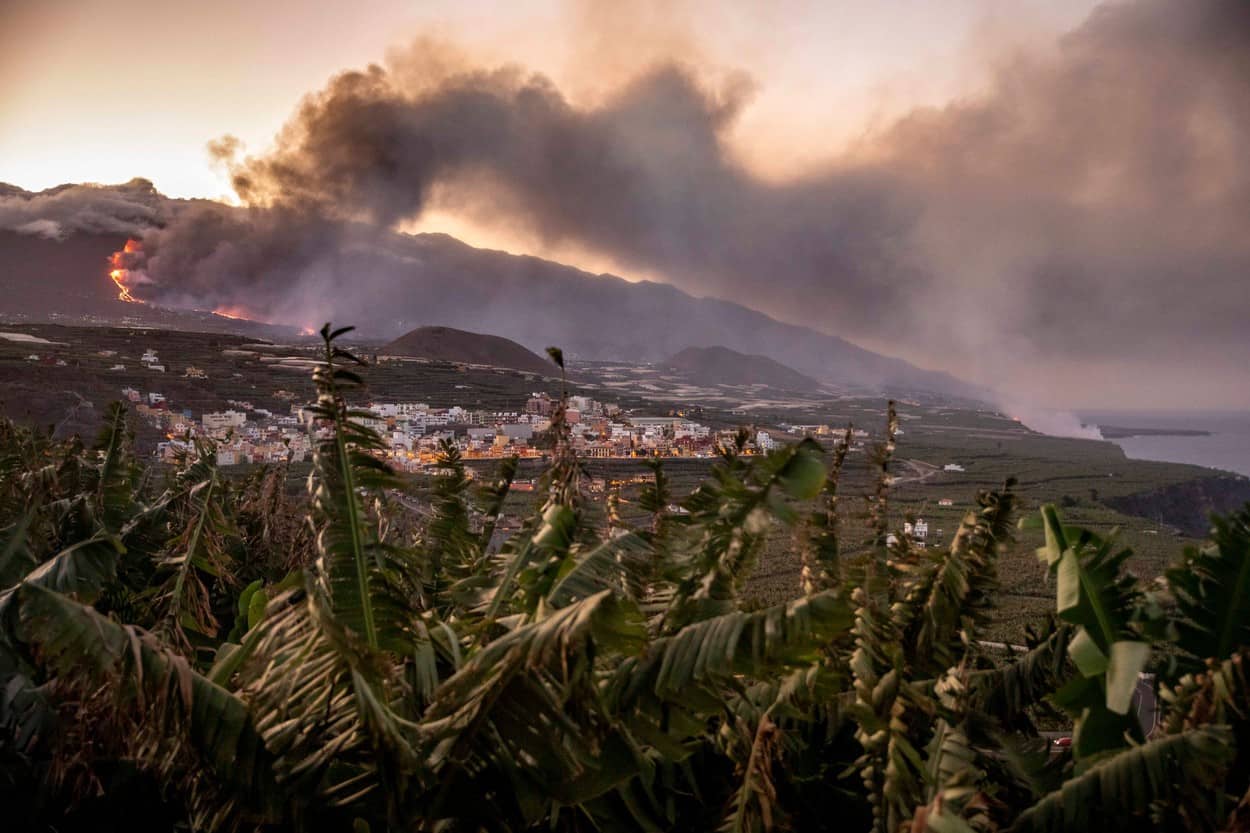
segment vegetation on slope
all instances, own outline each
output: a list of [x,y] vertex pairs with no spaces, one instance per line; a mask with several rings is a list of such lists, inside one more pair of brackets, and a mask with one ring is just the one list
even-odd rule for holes
[[[349,404],[360,364],[327,325],[317,381],[316,458],[305,504],[289,501],[280,468],[235,483],[217,473],[211,446],[202,443],[160,484],[135,464],[120,406],[93,447],[0,423],[0,793],[18,827],[86,828],[124,817],[129,829],[266,830],[904,830],[1247,829],[1250,760],[1244,615],[1250,592],[1250,509],[1219,521],[1210,547],[1186,551],[1161,587],[1144,587],[1123,569],[1128,553],[1111,537],[1069,527],[1051,506],[1038,519],[1056,602],[1022,655],[1007,657],[977,637],[995,603],[998,559],[1013,533],[1016,498],[1011,485],[981,494],[947,547],[918,550],[888,527],[894,415],[875,457],[880,477],[866,505],[867,546],[846,547],[838,462],[809,440],[753,459],[728,446],[708,480],[679,500],[660,465],[639,500],[646,522],[627,524],[610,497],[606,513],[588,511],[583,472],[558,413],[541,506],[497,552],[489,546],[514,467],[476,492],[453,448],[446,448],[427,519],[413,526],[392,503],[398,483],[372,452],[380,442]],[[786,528],[802,566],[799,599],[753,608],[741,594],[769,535]],[[1158,725],[1144,727],[1132,708],[1140,671],[1155,671],[1164,703]],[[1072,746],[1048,750],[1036,724],[1059,717],[1072,727]]]

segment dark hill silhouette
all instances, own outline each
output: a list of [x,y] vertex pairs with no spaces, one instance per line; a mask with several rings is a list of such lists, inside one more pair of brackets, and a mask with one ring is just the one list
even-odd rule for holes
[[34,235],[24,235],[0,229],[0,288],[4,298],[3,307],[6,312],[33,316],[55,312],[67,315],[120,315],[125,313],[125,304],[117,300],[117,288],[108,277],[108,257],[126,243],[125,235],[71,235],[63,240],[50,239]]
[[[661,362],[687,348],[718,345],[744,354],[767,357],[808,376],[848,390],[901,395],[924,393],[983,399],[986,393],[943,372],[929,370],[861,348],[839,337],[779,321],[735,302],[691,295],[666,284],[594,274],[540,258],[475,248],[444,234],[371,236],[369,247],[344,245],[341,259],[344,276],[342,291],[329,295],[320,279],[313,288],[291,285],[289,299],[268,316],[293,326],[315,326],[326,319],[356,325],[358,337],[383,341],[422,326],[443,326],[496,334],[539,353],[547,344],[561,345],[570,359]],[[0,230],[0,312],[43,321],[55,313],[103,323],[123,317],[169,319],[171,315],[118,302],[104,260],[125,242],[125,235],[69,233],[60,241]],[[156,221],[191,204],[142,191],[143,206],[152,205]],[[248,324],[199,313],[208,328],[242,330]],[[137,236],[144,224],[135,222]]]
[[721,346],[686,348],[661,364],[666,367],[680,371],[697,384],[710,385],[726,384],[731,385],[745,385],[762,384],[781,389],[796,391],[812,390],[819,385],[817,381],[766,356],[746,354]]
[[552,364],[514,341],[499,336],[477,333],[441,326],[428,326],[415,329],[382,347],[379,352],[384,355],[416,357],[440,361],[488,365],[550,375],[554,372]]

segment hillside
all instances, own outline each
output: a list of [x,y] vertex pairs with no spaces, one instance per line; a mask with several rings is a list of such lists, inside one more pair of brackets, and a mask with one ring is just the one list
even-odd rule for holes
[[379,353],[386,355],[413,357],[448,362],[488,365],[549,375],[553,374],[553,365],[519,344],[509,339],[493,335],[476,333],[442,326],[425,326],[413,330],[380,348]]
[[[837,336],[786,323],[728,300],[693,296],[669,285],[592,273],[536,257],[475,248],[444,234],[390,234],[354,242],[349,235],[336,242],[335,274],[340,274],[345,291],[327,294],[324,276],[315,275],[308,286],[284,272],[265,277],[269,307],[259,317],[298,327],[318,327],[326,320],[357,325],[357,336],[385,341],[422,326],[443,326],[497,334],[536,352],[553,343],[562,346],[571,359],[661,362],[687,348],[714,344],[745,354],[767,357],[814,379],[857,393],[929,394],[966,399],[987,399],[987,393],[944,372],[928,370],[860,347]],[[71,230],[58,240],[0,231],[0,296],[12,299],[4,310],[32,320],[48,320],[53,312],[83,320],[119,321],[123,315],[138,316],[142,307],[118,304],[104,270],[104,259],[124,241],[124,235],[91,233]],[[116,218],[118,227],[132,226],[135,236],[188,206],[181,200],[155,201],[154,217],[140,222],[127,216]],[[237,297],[221,295],[221,284],[209,280],[214,296],[199,303],[202,308],[246,303],[253,296],[241,288]],[[194,305],[187,296],[173,290],[163,295],[163,304]],[[31,281],[48,281],[53,292],[32,291]],[[219,320],[210,323],[232,329],[233,324]]]
[[810,391],[820,384],[810,377],[765,356],[746,354],[720,346],[687,348],[672,356],[661,364],[686,375],[697,384],[710,385],[751,385],[760,384],[787,390]]
[[36,316],[53,312],[74,316],[84,315],[113,316],[125,314],[129,305],[117,301],[117,289],[108,277],[108,256],[126,243],[125,235],[91,234],[75,234],[59,240],[33,235],[25,235],[0,229],[0,291],[4,292],[4,313]]

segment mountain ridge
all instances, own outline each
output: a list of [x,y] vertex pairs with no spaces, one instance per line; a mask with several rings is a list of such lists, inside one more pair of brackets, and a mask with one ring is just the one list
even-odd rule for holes
[[[964,399],[984,399],[987,392],[944,372],[920,368],[901,359],[876,353],[838,336],[783,322],[729,299],[695,296],[671,285],[650,281],[633,281],[535,257],[479,248],[442,233],[407,234],[387,232],[356,237],[349,233],[336,243],[343,264],[338,292],[326,293],[325,283],[282,285],[288,299],[255,319],[276,318],[294,327],[317,327],[327,319],[357,325],[359,335],[385,342],[421,326],[442,326],[505,337],[535,352],[558,343],[573,359],[660,362],[689,347],[720,345],[743,354],[763,356],[815,379],[849,391],[906,395],[919,392]],[[0,193],[15,193],[26,209],[17,216],[30,229],[32,221],[61,232],[58,240],[5,226],[0,212],[0,265],[21,267],[0,269],[0,286],[15,313],[38,317],[57,312],[117,318],[121,307],[106,276],[104,261],[128,234],[138,236],[203,200],[166,199],[139,178],[122,186],[62,186],[37,193],[0,185]],[[34,200],[49,193],[76,194],[79,189],[92,209],[87,216],[41,213]],[[66,255],[47,268],[49,246]],[[215,203],[215,211],[244,211]]]
[[746,354],[718,345],[704,347],[688,347],[663,362],[664,366],[689,375],[695,383],[713,385],[749,385],[762,384],[776,388],[797,391],[811,390],[819,386],[819,382],[766,356]]

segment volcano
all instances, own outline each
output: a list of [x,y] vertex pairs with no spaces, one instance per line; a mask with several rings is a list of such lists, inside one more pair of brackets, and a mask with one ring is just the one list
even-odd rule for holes
[[[120,233],[98,233],[61,221],[57,238],[16,230],[0,231],[0,296],[6,299],[0,315],[27,320],[71,319],[102,324],[158,316],[165,325],[252,333],[271,324],[296,336],[311,323],[355,324],[357,337],[381,344],[423,327],[444,327],[469,333],[490,333],[518,344],[531,358],[509,351],[510,360],[537,372],[534,353],[558,344],[572,360],[663,362],[686,349],[717,345],[744,355],[768,358],[804,376],[847,392],[985,399],[985,392],[952,376],[864,349],[838,336],[787,323],[730,300],[693,296],[667,284],[592,273],[541,258],[476,248],[445,234],[372,233],[365,243],[342,242],[335,258],[339,274],[283,275],[285,284],[273,276],[254,276],[252,284],[268,293],[269,308],[249,314],[251,298],[245,290],[186,312],[195,320],[178,321],[170,306],[193,303],[173,288],[157,301],[141,283],[134,296],[150,302],[139,305],[118,300],[118,284],[110,277],[111,257],[171,217],[196,205],[144,192],[143,217],[117,216],[108,225]],[[214,215],[239,218],[240,209],[212,203]],[[10,199],[32,196],[9,186]],[[221,275],[223,288],[230,289],[229,276]]]
[[415,329],[380,348],[379,353],[384,355],[422,358],[437,361],[485,365],[550,375],[555,374],[554,365],[517,343],[506,338],[440,326],[428,326]]

